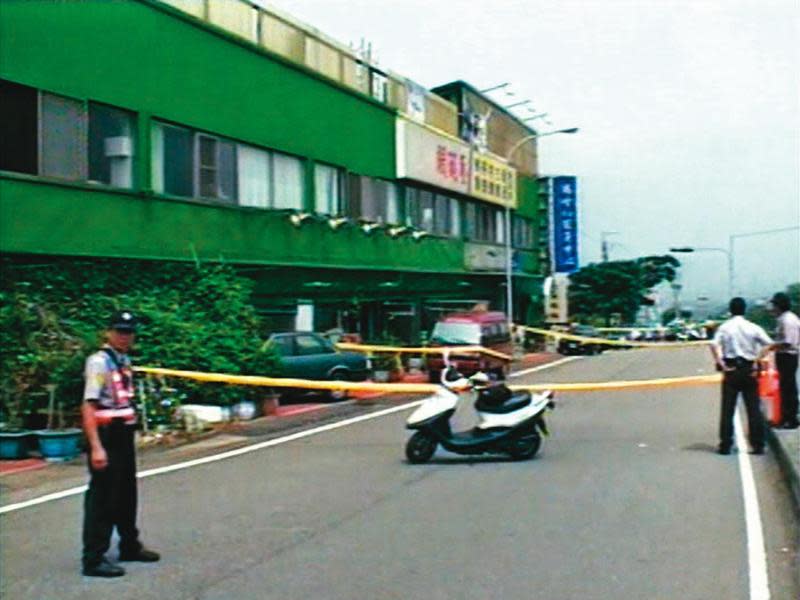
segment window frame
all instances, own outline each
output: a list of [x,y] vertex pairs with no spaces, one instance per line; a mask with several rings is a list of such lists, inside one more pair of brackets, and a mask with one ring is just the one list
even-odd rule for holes
[[[193,182],[194,197],[202,199],[227,204],[239,206],[238,193],[238,180],[237,148],[239,143],[231,139],[202,131],[189,129],[193,132]],[[223,183],[224,171],[222,161],[222,145],[230,145],[232,152],[232,174],[230,196],[226,195]],[[213,142],[214,166],[204,165],[202,161],[202,142],[203,138]],[[214,195],[203,195],[203,170],[210,171],[214,174]]]

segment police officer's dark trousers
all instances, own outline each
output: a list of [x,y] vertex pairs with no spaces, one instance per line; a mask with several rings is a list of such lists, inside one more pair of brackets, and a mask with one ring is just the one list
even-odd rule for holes
[[93,470],[89,457],[90,483],[85,497],[83,535],[83,565],[90,566],[98,564],[103,558],[110,546],[112,532],[115,526],[120,538],[119,552],[137,552],[141,547],[136,526],[137,498],[136,469],[134,439],[134,426],[125,424],[121,421],[98,427],[98,434],[108,457],[108,466],[101,470]]
[[776,366],[779,376],[779,381],[781,400],[781,414],[783,422],[789,425],[794,426],[798,424],[798,392],[797,383],[798,355],[785,352],[777,352],[775,355]]
[[738,395],[742,394],[748,417],[748,436],[751,447],[755,450],[763,450],[765,441],[765,426],[760,404],[757,388],[757,381],[753,374],[751,361],[740,361],[736,363],[731,361],[728,366],[735,366],[734,370],[724,372],[722,387],[722,395],[719,433],[721,450],[729,450],[733,443],[734,426],[733,421]]

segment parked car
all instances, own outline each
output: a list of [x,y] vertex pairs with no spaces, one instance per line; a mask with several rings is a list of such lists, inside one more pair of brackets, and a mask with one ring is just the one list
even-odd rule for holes
[[[595,342],[583,342],[579,340],[560,338],[557,347],[557,351],[563,355],[582,354],[590,355],[599,354],[610,346]],[[567,333],[577,336],[593,338],[599,338],[600,334],[594,327],[586,325],[573,325]]]
[[[502,312],[488,311],[474,311],[447,315],[440,319],[435,325],[431,334],[429,345],[433,347],[454,346],[480,346],[511,356],[513,352],[513,345],[506,315]],[[496,356],[477,353],[449,354],[450,363],[461,373],[468,376],[480,371],[492,374],[499,379],[504,379],[510,370],[510,361]],[[438,383],[444,364],[443,355],[429,355],[427,362],[429,381]]]
[[[362,353],[338,351],[332,343],[317,333],[305,332],[273,333],[268,340],[274,345],[281,357],[283,377],[317,380],[363,381],[368,378],[370,372],[368,360]],[[302,390],[286,390],[285,394],[292,396],[309,392]],[[331,393],[332,398],[341,398],[347,395],[343,393]]]

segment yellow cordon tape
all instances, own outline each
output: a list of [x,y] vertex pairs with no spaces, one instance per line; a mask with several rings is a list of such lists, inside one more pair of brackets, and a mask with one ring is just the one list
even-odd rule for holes
[[[299,379],[233,375],[148,367],[133,367],[136,372],[172,377],[191,379],[196,381],[242,385],[341,391],[352,391],[421,394],[432,393],[440,387],[436,384],[414,383],[398,383],[390,384],[366,382],[320,381]],[[713,384],[721,382],[721,374],[683,377],[648,380],[578,383],[546,383],[508,386],[513,390],[540,391],[548,390],[557,391],[599,391],[691,385]]]
[[604,345],[614,345],[630,347],[643,347],[650,348],[669,349],[681,347],[707,345],[711,343],[710,341],[670,342],[642,342],[618,340],[612,340],[604,338],[599,338],[587,337],[547,330],[517,325],[516,327],[542,335],[551,337],[575,340],[585,343],[596,343]]
[[439,387],[434,384],[401,383],[393,384],[381,384],[369,382],[319,381],[302,379],[233,375],[217,373],[209,373],[149,367],[134,367],[134,371],[170,377],[184,378],[202,382],[271,387],[312,389],[317,390],[377,392],[386,391],[392,391],[400,393],[429,393]]
[[596,329],[599,331],[607,331],[612,332],[616,331],[620,332],[647,331],[656,331],[661,332],[669,330],[665,327],[638,327],[640,328],[632,327],[597,327]]
[[491,349],[476,345],[468,346],[423,347],[407,347],[391,346],[369,345],[349,343],[340,343],[335,346],[343,350],[349,350],[363,352],[407,353],[418,354],[442,354],[447,353],[454,354],[477,353],[493,356],[504,360],[511,361],[514,357]]
[[620,390],[639,388],[651,388],[696,385],[716,384],[721,381],[721,374],[694,376],[648,380],[641,380],[583,383],[549,383],[528,385],[508,386],[513,390],[540,391],[550,390],[567,392],[572,391],[597,391]]

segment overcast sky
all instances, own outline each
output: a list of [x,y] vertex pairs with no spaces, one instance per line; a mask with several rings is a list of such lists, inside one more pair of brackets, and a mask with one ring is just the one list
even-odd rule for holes
[[[537,111],[548,112],[552,126],[536,120],[542,130],[579,126],[577,135],[547,137],[539,142],[542,174],[576,174],[580,182],[582,264],[599,261],[602,232],[619,232],[609,236],[612,260],[666,252],[671,245],[728,248],[730,235],[800,225],[800,6],[799,0],[634,0],[438,0],[272,0],[268,2],[346,44],[366,38],[377,52],[381,65],[429,87],[462,78],[480,89],[510,81],[514,97],[496,91],[492,97],[507,104],[528,98]],[[800,231],[736,238],[734,247],[735,291],[755,301],[800,279]],[[683,302],[692,305],[700,295],[722,300],[727,289],[727,261],[722,251],[679,256],[683,261]]]

